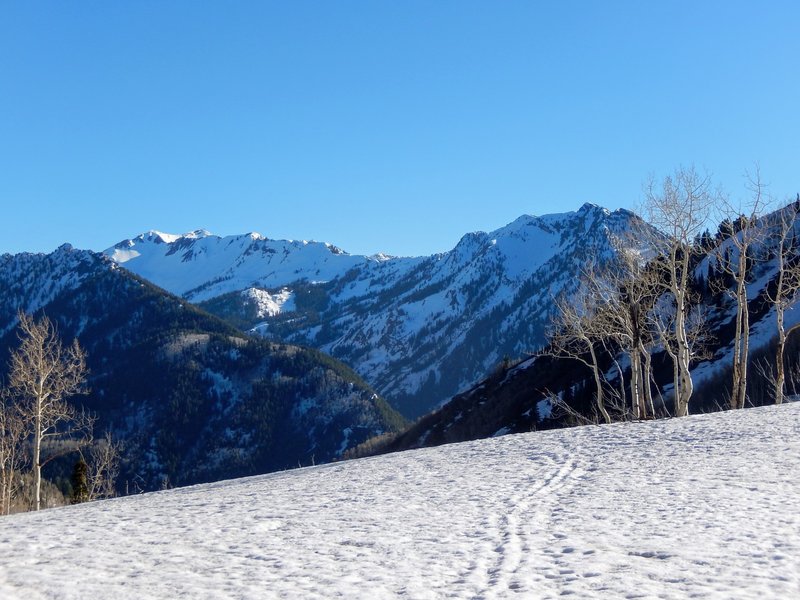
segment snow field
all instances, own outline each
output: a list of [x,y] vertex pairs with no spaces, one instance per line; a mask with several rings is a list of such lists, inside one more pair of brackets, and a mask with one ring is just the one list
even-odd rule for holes
[[800,403],[789,405],[668,420],[522,434],[167,491],[0,519],[0,596],[4,598],[386,598],[643,598],[800,598],[800,523],[797,475],[800,458]]

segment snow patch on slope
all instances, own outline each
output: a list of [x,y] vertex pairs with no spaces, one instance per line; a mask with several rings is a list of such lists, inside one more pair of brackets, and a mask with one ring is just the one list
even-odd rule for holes
[[256,306],[257,312],[257,318],[261,319],[275,316],[284,312],[290,312],[294,310],[294,293],[286,288],[281,289],[278,293],[272,294],[264,290],[256,288],[250,288],[242,292],[242,296],[247,300],[251,301]]

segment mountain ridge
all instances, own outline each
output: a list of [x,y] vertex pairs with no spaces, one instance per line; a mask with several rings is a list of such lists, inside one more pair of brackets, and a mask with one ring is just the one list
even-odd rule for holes
[[[236,324],[239,328],[279,340],[316,347],[348,363],[407,417],[417,417],[461,391],[485,374],[506,355],[518,356],[543,344],[552,296],[573,285],[586,260],[607,261],[623,246],[642,246],[629,233],[643,224],[637,216],[623,208],[612,211],[587,202],[575,211],[541,216],[523,215],[495,231],[466,233],[450,251],[422,257],[398,257],[351,255],[330,244],[237,236],[179,237],[170,243],[142,237],[129,239],[105,251],[106,256],[117,258],[120,265]],[[122,250],[131,254],[119,261]]]

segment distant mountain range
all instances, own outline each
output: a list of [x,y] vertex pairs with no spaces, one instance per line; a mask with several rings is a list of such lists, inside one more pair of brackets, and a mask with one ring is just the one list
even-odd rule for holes
[[607,261],[623,246],[638,246],[630,231],[643,224],[637,216],[626,210],[611,211],[586,203],[578,211],[546,216],[523,216],[497,231],[466,234],[452,251],[431,256],[410,258],[350,255],[329,243],[271,240],[254,233],[222,238],[201,230],[180,236],[151,232],[126,240],[105,251],[106,256],[128,270],[228,321],[243,331],[257,332],[267,338],[314,347],[349,364],[397,409],[410,418],[421,416],[477,381],[507,357],[514,358],[541,347],[552,312],[552,297],[577,285],[577,276],[586,263]]
[[183,235],[150,232],[122,242],[100,254],[65,245],[50,254],[0,255],[0,357],[16,345],[17,310],[49,315],[66,340],[76,336],[89,352],[92,393],[78,401],[99,415],[101,428],[110,428],[126,445],[126,479],[151,490],[165,483],[185,484],[333,460],[374,436],[403,430],[406,418],[426,417],[394,442],[398,448],[546,427],[537,411],[541,384],[561,374],[541,361],[525,361],[509,372],[505,368],[543,345],[558,293],[576,289],[582,268],[610,260],[624,247],[649,252],[633,233],[647,227],[635,214],[585,203],[578,211],[539,217],[525,215],[497,231],[466,234],[452,251],[425,257],[357,256],[325,243],[268,239],[256,234],[220,238],[202,230]]

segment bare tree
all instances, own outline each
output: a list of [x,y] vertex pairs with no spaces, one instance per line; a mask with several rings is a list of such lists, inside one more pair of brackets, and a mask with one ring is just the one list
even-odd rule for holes
[[713,259],[720,270],[731,278],[733,282],[732,289],[723,285],[723,291],[734,299],[736,308],[733,348],[732,381],[730,400],[730,408],[735,409],[743,408],[746,404],[750,338],[750,316],[747,292],[747,285],[752,268],[753,252],[765,235],[765,230],[758,220],[766,205],[766,198],[758,167],[754,175],[748,177],[748,186],[752,196],[745,206],[733,206],[728,200],[723,203],[727,217],[723,222],[722,229],[725,239],[713,252]]
[[673,317],[670,326],[674,342],[673,352],[669,352],[674,364],[674,415],[687,416],[689,403],[693,390],[690,366],[693,359],[689,334],[688,318],[691,305],[690,290],[692,255],[695,251],[694,240],[699,237],[709,218],[718,195],[711,190],[709,177],[698,175],[694,168],[676,170],[674,174],[665,178],[658,187],[652,180],[647,187],[643,213],[647,221],[661,232],[662,236],[653,236],[651,241],[658,250],[664,264],[663,289],[673,305]]
[[[596,326],[601,335],[613,341],[613,345],[628,358],[630,365],[630,411],[633,419],[642,419],[654,414],[652,396],[650,392],[651,366],[651,353],[653,342],[652,312],[658,293],[653,270],[647,268],[638,252],[623,248],[615,261],[604,268],[598,275],[590,274],[588,279],[597,279],[589,286],[603,301],[598,313],[600,323]],[[624,387],[621,367],[619,370],[620,384]]]
[[[563,295],[556,300],[557,315],[552,324],[550,336],[550,350],[556,356],[565,356],[581,362],[591,369],[595,385],[595,400],[598,413],[608,423],[611,419],[610,409],[623,418],[629,417],[639,419],[654,415],[653,402],[650,386],[652,368],[651,353],[654,343],[654,327],[651,323],[653,306],[660,293],[651,269],[646,268],[644,257],[637,251],[623,247],[615,259],[598,268],[591,264],[583,269],[578,290],[573,296]],[[607,357],[616,371],[616,385],[612,386],[601,371],[599,360],[601,356]],[[628,359],[630,367],[630,383],[626,382],[624,358]],[[631,400],[628,405],[628,388]]]
[[785,397],[785,351],[787,339],[793,328],[787,331],[785,325],[785,313],[793,304],[800,289],[800,262],[790,259],[797,254],[800,240],[797,239],[796,223],[800,209],[800,198],[774,214],[775,222],[770,224],[777,243],[775,252],[778,272],[774,291],[767,290],[767,297],[775,310],[777,330],[778,334],[775,361],[774,392],[774,402],[781,405]]
[[556,299],[556,315],[551,326],[550,339],[551,352],[555,356],[565,356],[581,362],[591,370],[595,385],[595,402],[597,410],[607,424],[611,422],[611,417],[605,405],[604,379],[600,371],[596,345],[602,341],[598,316],[598,298],[587,289],[585,277],[583,284],[576,294],[570,297],[562,295]]
[[4,390],[0,390],[0,514],[9,514],[21,480],[20,474],[24,464],[24,445],[29,433],[27,425],[17,405],[10,401],[9,395]]
[[112,497],[116,495],[116,482],[119,474],[121,445],[112,436],[110,432],[106,432],[104,437],[89,447],[87,464],[88,468],[87,479],[88,501]]
[[75,450],[90,441],[93,419],[65,402],[66,397],[82,392],[87,373],[85,354],[76,340],[68,347],[63,346],[51,321],[46,316],[36,322],[32,316],[20,313],[19,333],[20,345],[11,355],[10,366],[9,390],[32,425],[32,464],[34,476],[34,510],[41,509],[41,471],[43,466],[58,456]]

